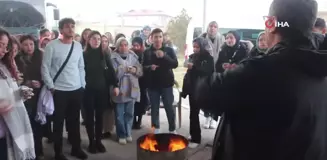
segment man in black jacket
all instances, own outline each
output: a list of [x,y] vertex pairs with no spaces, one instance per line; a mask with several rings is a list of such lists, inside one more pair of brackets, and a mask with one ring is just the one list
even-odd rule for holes
[[163,46],[163,33],[161,29],[157,28],[152,31],[150,36],[152,37],[153,44],[145,50],[144,55],[144,75],[147,82],[147,87],[151,105],[151,117],[152,125],[155,129],[155,133],[159,133],[160,131],[159,113],[160,101],[161,96],[165,108],[169,125],[169,131],[175,133],[176,128],[175,123],[175,110],[173,107],[174,97],[173,93],[174,77],[173,69],[178,67],[178,61],[173,49],[169,47]]
[[[210,103],[211,107],[206,108],[215,113],[224,112],[222,119],[215,138],[212,160],[327,160],[327,129],[326,125],[327,119],[327,54],[322,54],[312,49],[311,39],[313,26],[317,15],[317,2],[313,0],[274,0],[270,7],[269,15],[277,21],[287,22],[290,27],[278,27],[266,28],[267,42],[270,49],[266,55],[245,60],[235,68],[220,74],[215,73],[198,86],[199,100]],[[203,107],[209,106],[203,103]]]

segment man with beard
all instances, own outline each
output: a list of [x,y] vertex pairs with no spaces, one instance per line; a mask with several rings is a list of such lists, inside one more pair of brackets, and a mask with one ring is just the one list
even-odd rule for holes
[[326,145],[327,141],[326,115],[327,111],[327,54],[319,53],[313,49],[311,44],[312,30],[316,19],[318,6],[316,0],[274,0],[270,7],[268,17],[277,22],[287,22],[290,27],[281,27],[275,26],[265,29],[269,49],[266,55],[245,60],[236,67],[222,74],[216,73],[199,84],[197,99],[208,103],[201,106],[215,113],[224,112],[222,120],[216,133],[212,160],[319,160],[327,159]]
[[75,21],[70,18],[65,18],[59,21],[59,28],[62,38],[51,41],[46,47],[43,55],[43,59],[41,69],[43,79],[46,86],[53,94],[55,111],[54,110],[53,125],[53,135],[55,156],[55,160],[67,160],[62,151],[63,143],[63,125],[66,115],[67,115],[68,135],[74,135],[69,138],[72,145],[71,155],[80,159],[85,159],[88,157],[81,148],[80,125],[79,126],[81,104],[83,95],[83,91],[85,87],[85,75],[83,54],[83,50],[81,44],[73,40],[75,33]]

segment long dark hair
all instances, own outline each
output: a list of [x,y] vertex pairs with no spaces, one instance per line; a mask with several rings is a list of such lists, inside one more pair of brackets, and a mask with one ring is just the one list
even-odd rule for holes
[[[20,43],[22,44],[24,41],[29,40],[33,41],[34,45],[34,51],[32,52],[35,52],[37,48],[38,48],[36,44],[37,44],[35,38],[31,35],[22,35],[20,38]],[[24,53],[23,57],[24,56],[26,56],[24,52],[21,48],[21,52]],[[38,42],[41,43],[41,42],[42,41]]]
[[14,61],[14,56],[12,50],[12,41],[10,35],[5,29],[1,28],[0,29],[0,39],[3,36],[7,36],[9,40],[7,49],[8,51],[1,60],[10,72],[12,77],[16,79],[18,79],[17,68],[17,67]]
[[[92,31],[91,32],[88,37],[89,40],[92,36],[96,35],[100,35],[98,36],[102,37],[101,33],[98,31],[94,31],[96,30]],[[102,40],[99,47],[94,50],[96,50],[102,53],[103,54],[107,53],[108,51],[102,49]],[[86,53],[91,50],[91,47],[88,40],[86,43],[86,45],[84,51]]]
[[87,41],[88,40],[84,39],[84,33],[88,31],[93,31],[89,28],[86,28],[82,31],[81,36],[81,42],[80,42],[83,48],[84,47],[85,47],[87,43]]

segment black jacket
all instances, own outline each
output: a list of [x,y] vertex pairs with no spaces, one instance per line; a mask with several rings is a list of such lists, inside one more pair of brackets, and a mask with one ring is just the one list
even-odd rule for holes
[[[41,67],[42,57],[43,51],[42,53],[39,49],[35,49],[34,54],[30,57],[23,53],[18,54],[15,58],[15,61],[18,69],[23,75],[23,80],[24,78],[22,85],[28,85],[27,82],[30,81],[34,80],[38,81],[42,84],[43,84],[41,76]],[[37,105],[40,92],[40,88],[33,88],[33,91],[34,95],[31,99],[27,100],[24,102],[26,109],[28,113],[31,117],[35,116],[37,111]]]
[[189,60],[192,61],[193,65],[194,66],[190,69],[188,69],[186,74],[185,74],[183,82],[182,95],[185,99],[186,95],[193,94],[195,90],[195,86],[198,80],[202,78],[210,76],[214,71],[214,62],[213,58],[209,53],[207,54],[203,54],[199,53],[201,54],[193,54],[189,56]]
[[109,89],[109,86],[118,86],[118,80],[115,74],[115,73],[114,69],[110,60],[110,55],[107,53],[103,54],[101,50],[92,49],[88,49],[84,54],[85,70],[86,75],[85,76],[86,84],[86,88],[90,88],[98,90]]
[[259,51],[257,47],[253,47],[249,54],[249,57],[252,57],[261,56],[265,54],[264,52]]
[[228,47],[226,44],[224,45],[219,53],[219,57],[216,63],[216,72],[220,72],[218,73],[224,72],[223,66],[221,66],[225,63],[229,63],[233,64],[233,63],[237,64],[238,63],[244,59],[248,57],[247,47],[246,46],[243,42],[239,42],[239,44],[237,44],[233,47]]
[[214,156],[212,160],[327,160],[327,123],[327,82],[326,78],[327,74],[327,53],[322,54],[312,50],[311,42],[308,39],[306,45],[293,45],[281,42],[268,51],[267,55],[245,60],[236,68],[222,74],[214,73],[210,78],[203,80],[196,93],[200,93],[197,97],[199,101],[207,104],[200,105],[215,113],[224,112],[224,123],[220,125],[215,140]]
[[[155,52],[155,48],[151,46],[151,47],[146,49],[144,52],[144,60],[143,65],[144,71],[144,75],[146,79],[147,87],[153,89],[165,88],[172,87],[174,84],[174,74],[172,69],[174,69],[178,67],[178,61],[173,49],[172,48],[163,46],[160,50],[162,50],[165,54],[163,58],[157,58]],[[160,66],[155,70],[151,70],[151,65],[154,65],[152,64]]]
[[324,40],[320,46],[320,50],[327,50],[327,33],[324,37]]
[[324,44],[323,45],[325,37],[325,36],[321,34],[313,32],[312,37],[312,44],[314,49],[319,50],[323,50]]

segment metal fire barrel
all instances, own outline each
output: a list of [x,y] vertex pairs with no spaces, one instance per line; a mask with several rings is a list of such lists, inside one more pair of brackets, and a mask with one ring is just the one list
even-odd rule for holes
[[164,134],[156,134],[154,135],[160,146],[160,143],[169,143],[170,138],[177,138],[183,140],[186,145],[187,146],[183,149],[172,152],[166,151],[160,151],[158,152],[146,150],[140,147],[140,145],[145,139],[148,135],[148,134],[142,136],[137,139],[137,160],[187,160],[188,152],[188,140],[184,137],[180,135],[167,133],[162,133]]

